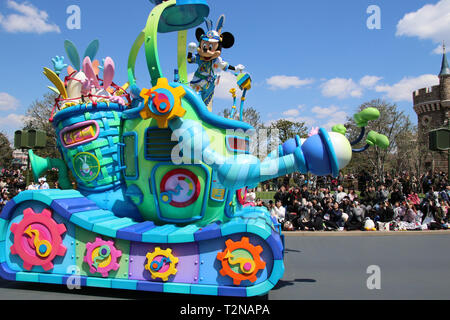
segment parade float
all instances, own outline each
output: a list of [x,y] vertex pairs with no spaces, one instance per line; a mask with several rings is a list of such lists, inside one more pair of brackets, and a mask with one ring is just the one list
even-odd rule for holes
[[[286,142],[261,161],[249,152],[249,133],[255,130],[241,119],[245,92],[251,88],[251,78],[240,65],[235,67],[222,63],[220,68],[236,72],[238,85],[244,92],[240,111],[234,108],[230,118],[219,117],[208,109],[214,90],[214,76],[199,86],[200,80],[205,80],[200,71],[197,83],[188,83],[187,63],[208,62],[193,55],[197,49],[187,45],[187,30],[197,27],[207,21],[207,31],[197,31],[198,53],[202,51],[202,43],[212,43],[204,52],[218,50],[231,44],[224,44],[223,19],[214,27],[208,19],[209,7],[205,0],[155,1],[145,29],[138,36],[130,52],[128,64],[128,83],[120,86],[114,82],[115,66],[113,59],[106,57],[102,63],[94,59],[100,43],[93,41],[81,57],[72,41],[65,41],[65,48],[72,65],[68,67],[60,56],[53,59],[54,70],[44,67],[44,73],[54,86],[48,87],[58,95],[50,121],[56,130],[57,143],[62,159],[43,159],[29,152],[35,180],[53,168],[59,169],[59,189],[24,191],[10,201],[0,214],[0,276],[6,280],[66,285],[75,278],[84,286],[172,293],[247,297],[267,294],[283,276],[284,239],[280,225],[264,207],[244,206],[246,188],[267,180],[295,172],[335,176],[351,161],[352,151],[361,152],[371,145],[386,146],[386,138],[374,132],[368,134],[366,147],[357,150],[351,147],[364,139],[366,122],[378,118],[377,110],[365,110],[354,117],[362,135],[351,144],[345,136],[345,127],[338,125],[330,133],[321,128],[307,139],[297,137]],[[172,81],[161,69],[157,47],[158,34],[178,32],[178,64]],[[144,46],[152,84],[137,84],[135,77],[135,66],[139,50]],[[74,190],[68,176],[68,169],[77,182]],[[67,76],[62,76],[67,67]]]

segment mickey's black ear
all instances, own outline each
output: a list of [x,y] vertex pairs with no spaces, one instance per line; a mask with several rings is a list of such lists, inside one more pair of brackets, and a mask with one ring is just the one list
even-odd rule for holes
[[223,37],[222,43],[222,47],[226,49],[233,47],[234,43],[235,43],[235,39],[233,35],[232,34],[228,32],[224,32],[223,34],[222,32],[222,39]]
[[196,38],[198,41],[199,43],[201,40],[201,38],[204,34],[205,36],[205,33],[203,29],[201,28],[197,28],[196,31]]

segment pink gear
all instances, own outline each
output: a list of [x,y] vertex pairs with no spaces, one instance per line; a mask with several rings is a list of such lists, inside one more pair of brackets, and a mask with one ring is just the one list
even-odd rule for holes
[[[98,271],[103,277],[107,277],[111,270],[117,271],[120,268],[119,263],[117,263],[118,259],[122,256],[122,252],[114,247],[114,241],[105,241],[98,237],[97,236],[95,242],[86,244],[86,249],[87,251],[84,260],[90,267],[90,272],[94,274]],[[100,259],[104,262],[110,262],[104,266],[99,266],[99,263],[96,261],[98,257]],[[103,248],[109,254],[106,256],[100,251],[103,247],[108,247],[109,250]],[[92,257],[94,252],[98,247],[97,257]],[[97,263],[97,267],[95,266]]]
[[24,216],[21,222],[12,224],[10,229],[14,236],[14,240],[13,244],[10,248],[11,254],[20,256],[23,261],[23,269],[30,271],[35,266],[41,266],[46,272],[54,268],[53,261],[57,256],[65,256],[67,249],[62,243],[62,236],[67,230],[64,224],[57,224],[52,217],[52,213],[49,209],[44,209],[41,214],[35,213],[31,207],[23,211]]

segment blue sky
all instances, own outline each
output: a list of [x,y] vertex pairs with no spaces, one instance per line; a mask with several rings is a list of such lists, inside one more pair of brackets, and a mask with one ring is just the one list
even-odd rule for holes
[[[299,0],[260,1],[254,0],[210,0],[210,17],[215,23],[221,13],[226,15],[224,31],[232,32],[236,39],[235,47],[223,51],[222,57],[232,65],[243,64],[252,76],[253,86],[245,104],[259,110],[265,123],[282,118],[306,122],[308,126],[323,126],[327,128],[334,124],[344,122],[347,116],[351,116],[360,104],[375,98],[383,98],[396,104],[416,122],[416,117],[412,107],[412,90],[437,84],[442,56],[441,41],[446,40],[450,44],[450,0],[348,0],[344,1],[326,0],[307,1]],[[42,0],[38,1],[0,0],[0,129],[10,134],[21,127],[21,122],[30,103],[43,96],[50,84],[41,72],[44,66],[51,68],[51,57],[64,55],[68,61],[63,45],[65,38],[73,41],[82,53],[92,39],[100,39],[99,58],[112,57],[116,65],[116,82],[121,84],[127,81],[126,68],[129,51],[136,37],[143,28],[153,5],[145,0],[124,2],[100,0]],[[164,73],[171,79],[176,63],[176,39],[174,35],[161,35],[159,40],[160,54]],[[229,73],[222,77],[221,85],[217,90],[213,112],[218,112],[231,105],[232,101],[227,92],[236,79]],[[65,24],[70,15],[65,12],[70,5],[78,5],[81,10],[81,30],[69,30]],[[379,6],[381,15],[381,29],[370,30],[367,26],[368,15],[367,8],[372,5]],[[151,87],[143,52],[140,53],[137,68],[138,84],[142,87]],[[189,41],[195,41],[194,30],[189,30]],[[189,72],[195,72],[194,66],[189,66]]]

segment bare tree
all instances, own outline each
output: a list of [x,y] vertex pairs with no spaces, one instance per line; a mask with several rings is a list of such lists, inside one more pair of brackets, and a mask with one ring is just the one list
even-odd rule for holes
[[47,147],[36,151],[36,154],[43,157],[60,158],[60,154],[57,148],[56,143],[56,134],[53,125],[49,120],[51,116],[51,112],[53,108],[55,101],[56,95],[47,93],[43,97],[42,99],[39,99],[33,102],[28,109],[26,115],[25,125],[24,129],[31,129],[42,130],[47,133]]
[[[404,112],[399,110],[397,104],[392,104],[380,99],[376,99],[369,102],[364,103],[358,108],[357,113],[369,107],[377,108],[381,114],[379,119],[374,121],[370,121],[366,129],[368,133],[371,130],[375,131],[388,137],[390,144],[387,149],[382,149],[378,147],[372,147],[367,151],[362,154],[355,154],[352,161],[350,168],[364,168],[374,172],[381,178],[383,177],[387,167],[392,166],[392,159],[397,155],[403,157],[407,157],[407,151],[413,139],[413,134],[414,128],[409,118]],[[356,125],[353,119],[349,118],[346,125],[350,139],[356,138],[359,134],[360,130]],[[405,166],[401,161],[400,166]]]

